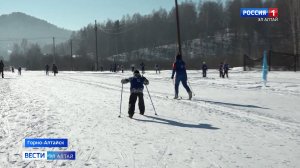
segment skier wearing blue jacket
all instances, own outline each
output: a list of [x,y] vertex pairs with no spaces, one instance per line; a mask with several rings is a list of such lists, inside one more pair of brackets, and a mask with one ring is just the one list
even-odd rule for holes
[[149,82],[145,77],[141,76],[138,70],[135,70],[134,72],[134,76],[129,78],[123,79],[121,81],[122,84],[125,84],[130,82],[131,86],[130,85],[130,90],[129,107],[128,113],[130,118],[132,118],[134,114],[135,109],[135,105],[137,98],[139,99],[139,103],[138,103],[141,116],[142,115],[144,115],[145,109],[143,94],[144,85],[148,85],[149,83]]
[[182,57],[180,53],[176,56],[176,60],[174,64],[173,62],[173,70],[172,74],[171,79],[173,79],[176,72],[175,81],[175,95],[174,99],[177,99],[178,97],[179,89],[178,91],[180,82],[182,82],[182,84],[188,93],[189,95],[189,99],[193,98],[192,97],[192,93],[188,85],[187,84],[187,75],[186,70],[185,63],[182,59]]
[[227,63],[225,63],[223,68],[224,70],[224,78],[226,76],[228,78],[229,64]]

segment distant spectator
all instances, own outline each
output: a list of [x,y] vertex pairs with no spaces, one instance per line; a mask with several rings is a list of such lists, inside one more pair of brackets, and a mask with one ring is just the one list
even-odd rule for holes
[[52,70],[54,74],[55,77],[58,72],[58,67],[54,64],[53,63]]
[[224,78],[223,67],[223,62],[221,62],[219,66],[219,70],[220,78]]
[[225,77],[225,74],[228,79],[229,64],[227,63],[225,63],[224,66],[223,70],[224,68],[224,76],[222,77]]
[[118,64],[114,63],[113,68],[113,72],[117,72],[117,65]]
[[156,75],[158,72],[160,75],[160,69],[158,64],[155,64]]
[[145,72],[145,64],[143,62],[139,65],[141,66],[142,74],[146,73]]
[[20,67],[18,67],[18,74],[21,75],[22,68]]
[[4,64],[2,60],[0,62],[0,73],[2,74],[2,78],[4,78]]
[[121,70],[123,74],[124,72],[124,65],[121,65]]
[[132,72],[134,72],[135,68],[134,64],[132,64],[131,67]]
[[203,77],[206,77],[207,76],[207,72],[208,68],[205,62],[203,62],[202,67],[202,71]]
[[49,66],[48,63],[45,67],[46,75],[49,75]]

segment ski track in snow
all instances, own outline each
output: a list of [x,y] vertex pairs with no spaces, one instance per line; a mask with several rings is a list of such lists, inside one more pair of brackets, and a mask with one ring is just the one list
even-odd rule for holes
[[[144,74],[150,81],[149,90],[159,115],[155,116],[148,94],[144,92],[146,108],[145,116],[139,115],[137,106],[134,119],[128,119],[127,114],[129,91],[129,85],[124,85],[122,112],[122,117],[118,119],[121,85],[120,80],[131,75],[130,71],[125,73],[63,72],[56,77],[50,76],[44,76],[43,72],[24,72],[22,77],[7,73],[8,79],[0,79],[0,112],[1,116],[0,141],[0,167],[181,167],[299,167],[300,147],[300,109],[298,103],[300,99],[300,74],[288,72],[273,72],[269,73],[270,81],[267,88],[261,87],[260,72],[236,72],[230,73],[230,79],[219,79],[216,72],[209,73],[209,78],[204,79],[199,77],[199,71],[189,71],[189,77],[192,88],[196,95],[191,101],[187,100],[187,93],[180,87],[181,100],[173,100],[173,86],[169,71],[164,71],[158,75],[152,72]],[[23,161],[21,157],[22,151],[29,150],[22,147],[22,141],[23,137],[64,137],[69,139],[69,147],[60,150],[76,150],[76,161]],[[47,148],[42,150],[59,150]]]

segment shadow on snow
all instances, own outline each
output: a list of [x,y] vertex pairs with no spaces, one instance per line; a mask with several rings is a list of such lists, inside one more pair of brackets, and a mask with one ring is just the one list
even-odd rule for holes
[[208,124],[194,124],[182,123],[174,120],[166,119],[158,117],[144,115],[145,117],[153,119],[154,120],[148,120],[140,119],[132,118],[135,120],[145,122],[149,122],[163,124],[174,126],[186,128],[196,128],[207,129],[216,130],[221,128],[213,127],[212,125]]
[[252,105],[238,104],[232,103],[220,102],[216,101],[206,100],[196,99],[192,99],[195,101],[200,101],[202,102],[214,104],[221,105],[235,106],[240,107],[253,108],[266,109],[270,109],[268,108],[262,107],[254,105]]

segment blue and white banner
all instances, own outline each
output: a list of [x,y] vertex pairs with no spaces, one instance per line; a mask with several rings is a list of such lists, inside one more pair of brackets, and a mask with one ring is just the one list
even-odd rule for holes
[[268,69],[267,58],[267,53],[268,52],[264,51],[263,59],[262,72],[262,79],[265,83],[267,80]]
[[26,148],[38,148],[47,147],[51,148],[58,147],[68,147],[68,139],[64,138],[25,138],[23,141],[23,146]]

